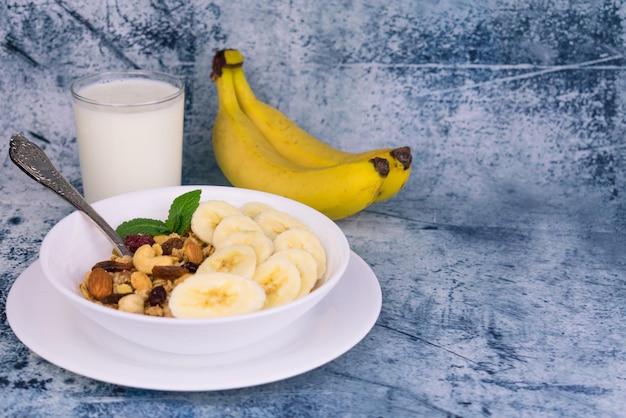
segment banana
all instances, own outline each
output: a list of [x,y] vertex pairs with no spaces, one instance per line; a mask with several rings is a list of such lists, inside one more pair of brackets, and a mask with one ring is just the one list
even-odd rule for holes
[[238,315],[254,312],[262,309],[266,301],[266,295],[264,290],[255,280],[231,273],[210,272],[208,273],[197,273],[188,278],[173,289],[169,301],[169,306],[174,317],[181,318],[205,318]]
[[390,170],[388,176],[381,187],[380,195],[375,200],[375,202],[380,202],[388,199],[396,195],[404,186],[408,180],[411,172],[412,162],[412,155],[409,147],[403,147],[390,150],[384,158],[388,159],[390,166]]
[[217,247],[221,245],[223,241],[233,234],[242,231],[262,231],[261,226],[248,216],[241,214],[243,215],[232,215],[224,217],[215,227],[212,240],[213,245]]
[[213,242],[213,235],[217,226],[224,217],[238,215],[242,215],[239,209],[235,206],[227,202],[219,200],[209,200],[201,203],[192,215],[191,224],[191,229],[194,234],[204,242],[212,244]]
[[273,242],[265,233],[259,231],[241,231],[229,235],[220,245],[224,246],[241,245],[247,245],[253,248],[255,252],[257,264],[261,263],[270,257],[274,253]]
[[281,233],[289,229],[295,229],[293,228],[309,230],[309,228],[302,222],[289,214],[275,210],[268,210],[261,213],[254,218],[254,221],[259,225],[261,229],[269,238],[274,239]]
[[284,257],[293,263],[297,268],[300,274],[301,284],[296,298],[299,298],[308,294],[309,294],[317,281],[317,263],[309,251],[293,248],[276,252],[270,258],[277,258]]
[[350,162],[324,167],[311,168],[303,167],[289,160],[277,152],[265,138],[259,129],[240,108],[233,85],[233,70],[228,64],[233,51],[218,51],[213,62],[213,71],[211,76],[217,87],[219,106],[213,130],[213,149],[218,165],[230,183],[237,187],[259,190],[283,196],[299,201],[318,210],[330,218],[336,220],[352,215],[366,208],[379,197],[384,179],[388,176],[390,168],[389,161],[383,158]]
[[263,309],[269,308],[284,304],[295,300],[299,292],[301,284],[300,272],[295,264],[285,257],[271,257],[258,266],[252,278],[265,290],[266,300]]
[[197,273],[212,272],[222,272],[231,273],[251,278],[256,270],[257,263],[256,254],[253,248],[248,245],[237,244],[235,245],[219,247],[197,267]]
[[326,263],[327,265],[326,254],[324,248],[316,234],[308,230],[298,229],[289,229],[278,235],[274,240],[274,251],[278,252],[289,249],[299,249],[307,251],[312,255],[317,264],[317,278],[321,279],[326,271]]
[[314,168],[330,166],[350,162],[380,158],[387,159],[390,165],[390,172],[382,187],[382,191],[374,202],[380,202],[393,196],[400,191],[410,176],[412,161],[412,155],[409,147],[393,148],[382,148],[356,153],[346,152],[333,147],[313,136],[303,129],[277,109],[257,99],[246,78],[243,68],[244,57],[239,51],[233,50],[228,56],[227,64],[233,67],[233,76],[235,89],[238,101],[243,111],[252,121],[276,150],[280,154],[291,161],[302,166]]
[[248,202],[239,208],[242,213],[247,216],[254,219],[256,217],[261,213],[267,211],[276,209],[272,206],[261,202]]

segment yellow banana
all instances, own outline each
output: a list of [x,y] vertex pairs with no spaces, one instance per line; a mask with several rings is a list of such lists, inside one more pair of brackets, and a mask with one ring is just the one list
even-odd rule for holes
[[304,203],[320,211],[333,219],[340,219],[358,212],[371,204],[379,195],[383,181],[389,173],[389,162],[383,158],[350,162],[318,168],[301,167],[276,152],[257,127],[240,108],[233,85],[233,71],[228,64],[230,58],[229,50],[216,52],[211,77],[216,84],[218,95],[218,110],[213,130],[213,148],[218,165],[231,184],[237,187],[247,188],[264,191],[284,196]]
[[241,108],[259,129],[271,145],[282,155],[289,160],[304,167],[322,167],[375,158],[382,158],[387,159],[390,165],[390,172],[382,187],[380,195],[376,198],[375,202],[383,201],[397,194],[407,181],[411,171],[412,157],[410,147],[394,148],[381,148],[358,153],[345,152],[329,145],[313,136],[303,129],[277,109],[257,99],[247,81],[243,68],[244,57],[238,50],[228,50],[226,65],[232,68],[236,94]]
[[388,176],[381,187],[381,192],[374,202],[380,202],[389,199],[398,193],[405,185],[410,175],[412,164],[412,155],[409,147],[403,147],[399,148],[393,149],[386,154],[391,158],[383,157],[387,158],[390,164],[390,171]]

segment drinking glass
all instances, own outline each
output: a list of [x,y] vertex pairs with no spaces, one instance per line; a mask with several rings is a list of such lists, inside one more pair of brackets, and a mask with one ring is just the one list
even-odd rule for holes
[[113,71],[94,74],[75,80],[71,86],[75,124],[84,194],[87,201],[92,202],[114,195],[157,187],[176,186],[181,184],[184,110],[184,83],[180,78],[163,73],[148,71]]

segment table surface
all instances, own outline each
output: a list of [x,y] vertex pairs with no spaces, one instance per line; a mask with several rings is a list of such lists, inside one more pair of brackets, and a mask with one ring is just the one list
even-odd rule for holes
[[128,412],[195,413],[271,416],[282,412],[289,415],[334,415],[347,413],[364,416],[549,415],[619,415],[626,405],[625,318],[624,254],[626,247],[619,208],[598,198],[586,198],[596,188],[577,192],[576,205],[566,206],[523,188],[524,182],[498,196],[486,192],[482,202],[455,196],[431,200],[416,197],[424,181],[416,174],[399,195],[338,223],[349,239],[352,249],[370,265],[378,277],[383,295],[382,313],[370,333],[349,352],[317,369],[286,380],[254,387],[227,391],[182,393],[142,390],[98,382],[64,370],[44,360],[20,343],[7,323],[4,307],[10,286],[35,259],[45,231],[72,210],[67,204],[32,181],[5,159],[2,169],[1,253],[4,280],[0,284],[1,323],[0,328],[0,388],[4,395],[0,403],[16,414],[91,414]]
[[[398,9],[362,9],[353,24],[365,29],[353,37],[325,19],[324,10],[279,10],[278,17],[293,37],[284,39],[280,23],[267,28],[276,32],[258,33],[267,43],[246,35],[245,51],[257,51],[246,64],[253,84],[267,98],[280,91],[276,104],[318,135],[345,149],[408,144],[414,152],[414,170],[408,183],[398,195],[338,222],[356,253],[374,270],[382,290],[382,311],[372,330],[348,352],[316,369],[285,380],[247,388],[192,393],[145,390],[104,383],[62,369],[31,352],[12,332],[5,313],[8,291],[21,274],[36,261],[42,238],[72,208],[17,169],[8,158],[8,136],[21,131],[44,149],[66,177],[80,189],[80,177],[66,84],[80,72],[76,63],[98,63],[101,53],[104,67],[118,65],[149,66],[164,42],[134,42],[132,31],[124,36],[108,33],[103,26],[125,30],[126,15],[111,5],[106,24],[96,16],[106,14],[90,2],[85,11],[63,2],[10,8],[11,35],[2,36],[3,100],[0,122],[5,138],[0,143],[0,262],[0,410],[10,416],[363,416],[372,417],[435,416],[623,416],[626,406],[626,139],[622,14],[617,7],[570,5],[543,12],[537,1],[473,12],[473,5],[449,13],[431,4],[421,7],[417,18],[411,2],[398,2]],[[186,54],[180,49],[158,61],[180,65],[164,69],[185,72],[194,95],[188,97],[183,184],[228,184],[210,157],[210,126],[216,107],[207,73],[212,52],[199,47]],[[224,1],[221,28],[205,27],[196,44],[216,45],[222,33],[236,33],[242,22],[274,18]],[[163,18],[187,14],[164,28],[182,28],[181,44],[193,39],[187,16],[213,18],[214,9],[191,2],[186,9],[152,11]],[[264,82],[260,75],[276,62],[289,63],[289,71]],[[343,38],[352,54],[327,50]],[[396,53],[380,58],[371,51],[389,48]],[[327,31],[318,31],[310,21],[326,24]],[[50,40],[50,48],[38,48],[39,41]],[[298,94],[301,100],[289,101],[288,94]],[[52,25],[56,38],[43,30]],[[76,26],[58,17],[69,15]],[[406,45],[420,44],[417,53]],[[290,47],[273,48],[282,41]]]

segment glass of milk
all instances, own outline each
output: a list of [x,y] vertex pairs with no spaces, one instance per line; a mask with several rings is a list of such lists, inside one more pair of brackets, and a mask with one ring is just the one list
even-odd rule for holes
[[184,84],[181,79],[167,74],[148,71],[122,71],[98,73],[81,78],[72,83],[71,89],[84,195],[87,201],[92,202],[114,195],[156,187],[177,186],[181,184],[184,110]]

